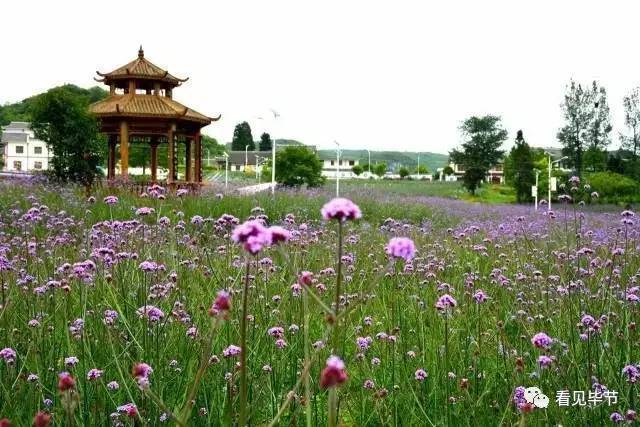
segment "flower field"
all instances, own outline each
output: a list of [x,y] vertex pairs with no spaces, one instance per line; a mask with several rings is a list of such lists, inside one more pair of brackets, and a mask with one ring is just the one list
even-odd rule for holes
[[[215,193],[169,195],[161,188],[151,188],[143,196],[103,189],[89,200],[74,188],[37,184],[0,182],[0,426],[45,425],[332,425],[453,425],[595,425],[634,423],[639,400],[640,355],[638,331],[640,291],[640,223],[631,210],[590,210],[589,196],[575,179],[567,196],[550,212],[513,205],[483,205],[445,199],[349,189],[344,199],[332,199],[328,191],[286,192],[245,197]],[[547,408],[528,394],[531,386],[548,396]]]

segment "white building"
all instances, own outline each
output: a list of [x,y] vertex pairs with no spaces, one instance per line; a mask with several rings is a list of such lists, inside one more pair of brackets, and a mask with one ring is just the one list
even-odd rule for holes
[[369,174],[368,171],[364,171],[359,177],[352,171],[353,167],[360,164],[358,159],[350,157],[340,157],[340,163],[338,168],[338,162],[336,156],[330,157],[320,156],[323,164],[322,171],[322,175],[330,179],[336,179],[339,173],[340,178],[350,179],[351,178],[369,178]]
[[50,154],[46,143],[35,138],[34,134],[28,122],[12,122],[2,130],[1,143],[3,151],[4,170],[14,172],[26,172],[46,170],[49,164]]

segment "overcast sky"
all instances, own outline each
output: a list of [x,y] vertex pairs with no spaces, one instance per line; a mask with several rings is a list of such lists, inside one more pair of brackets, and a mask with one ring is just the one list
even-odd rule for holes
[[[256,140],[265,129],[277,137],[292,138],[329,149],[337,139],[343,147],[445,152],[460,143],[459,124],[467,115],[496,114],[502,116],[511,141],[522,128],[526,139],[534,146],[558,145],[554,136],[562,122],[560,104],[569,78],[586,83],[596,79],[607,87],[616,135],[623,128],[621,98],[640,82],[638,23],[640,2],[634,1],[438,1],[428,6],[426,1],[265,1],[178,1],[10,0],[2,3],[0,103],[14,102],[66,82],[91,87],[96,70],[107,72],[135,58],[141,43],[148,59],[179,77],[190,76],[190,80],[174,92],[175,99],[211,117],[222,113],[222,119],[203,130],[223,142],[231,139],[235,124],[246,119],[251,124]],[[272,108],[281,114],[277,122],[257,120]]]

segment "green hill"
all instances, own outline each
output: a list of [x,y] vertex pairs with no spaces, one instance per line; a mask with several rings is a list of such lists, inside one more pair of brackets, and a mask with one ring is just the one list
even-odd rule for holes
[[[42,94],[38,94],[15,103],[0,105],[0,126],[4,126],[13,121],[31,121],[31,108]],[[97,86],[87,89],[81,88],[71,84],[62,86],[75,95],[86,99],[87,103],[92,103],[100,100],[104,98],[108,95],[108,92]]]
[[[371,151],[371,160],[372,164],[384,162],[393,169],[404,166],[410,169],[417,167],[418,154],[420,157],[420,165],[426,166],[431,174],[438,168],[445,166],[448,160],[448,155],[444,154],[428,152],[411,152],[389,151]],[[369,159],[367,150],[356,150],[342,149],[342,155],[346,158],[359,160],[361,164],[367,164]],[[335,157],[335,150],[318,150],[318,153],[321,158],[330,158]]]

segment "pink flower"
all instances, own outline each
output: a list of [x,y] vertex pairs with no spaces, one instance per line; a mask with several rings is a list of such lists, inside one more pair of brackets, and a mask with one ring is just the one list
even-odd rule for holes
[[336,219],[341,222],[345,222],[347,220],[352,220],[361,218],[362,214],[359,207],[350,200],[343,198],[335,198],[323,206],[321,210],[322,217],[326,220]]
[[268,229],[271,234],[271,243],[276,244],[281,242],[286,243],[291,237],[291,233],[283,227],[277,226],[273,226]]
[[416,250],[414,242],[411,239],[403,237],[397,237],[390,239],[386,247],[386,251],[387,255],[397,258],[401,258],[408,262],[415,256]]
[[217,295],[212,307],[210,314],[214,315],[220,312],[224,312],[229,310],[231,306],[231,301],[230,294],[224,290],[220,290]]
[[248,252],[255,255],[261,251],[263,247],[271,245],[272,241],[271,233],[259,220],[250,220],[236,227],[233,231],[231,237],[234,242],[243,244],[244,249]]
[[347,380],[348,377],[345,368],[345,364],[339,357],[335,356],[331,356],[327,359],[326,366],[321,374],[320,383],[320,387],[324,389],[334,387],[343,383]]
[[313,283],[313,273],[309,271],[303,271],[300,275],[298,281],[299,284],[309,286]]

